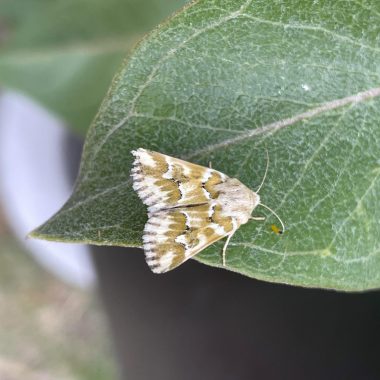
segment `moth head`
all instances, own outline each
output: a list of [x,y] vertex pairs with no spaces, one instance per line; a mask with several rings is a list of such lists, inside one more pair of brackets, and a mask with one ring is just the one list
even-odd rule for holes
[[252,199],[253,209],[257,207],[260,203],[260,195],[256,193],[253,191],[251,191],[251,195]]

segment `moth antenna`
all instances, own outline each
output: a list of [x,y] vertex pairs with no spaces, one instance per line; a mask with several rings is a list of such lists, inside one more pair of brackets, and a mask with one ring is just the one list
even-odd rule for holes
[[259,203],[259,205],[260,205],[268,210],[278,219],[281,224],[282,228],[282,232],[285,232],[285,228],[284,224],[281,219],[276,212],[264,204],[263,203]]
[[269,166],[269,154],[267,148],[266,150],[266,154],[267,158],[266,169],[264,175],[264,176],[261,183],[258,188],[258,189],[254,192],[259,193],[260,190],[263,185],[266,178]]

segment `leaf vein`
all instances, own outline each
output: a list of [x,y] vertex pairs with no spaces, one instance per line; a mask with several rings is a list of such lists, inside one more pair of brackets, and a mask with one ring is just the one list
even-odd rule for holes
[[283,27],[285,29],[293,29],[308,30],[313,31],[322,32],[335,38],[342,40],[369,50],[375,51],[376,52],[380,52],[379,48],[374,47],[361,43],[361,42],[346,36],[341,35],[335,32],[320,26],[316,26],[301,24],[287,24],[280,22],[273,21],[262,19],[252,16],[248,14],[241,14],[241,16],[254,21],[260,23]]
[[153,80],[156,74],[161,67],[163,63],[185,46],[189,43],[188,42],[194,39],[200,35],[208,31],[216,28],[222,25],[230,20],[237,18],[252,2],[252,0],[247,0],[238,10],[229,14],[215,22],[211,23],[207,27],[200,29],[195,32],[189,37],[183,41],[175,48],[169,50],[157,63],[152,69],[146,80],[142,84],[138,89],[135,95],[130,103],[129,110],[126,116],[113,127],[111,128],[105,136],[99,143],[98,148],[94,150],[94,153],[91,160],[94,160],[104,145],[113,134],[129,120],[134,113],[135,108],[137,101],[145,90]]
[[312,118],[326,112],[352,104],[357,104],[370,99],[380,96],[380,87],[372,88],[344,98],[337,99],[324,103],[317,107],[289,118],[280,120],[252,130],[233,138],[220,141],[220,142],[201,148],[193,152],[189,155],[184,158],[186,159],[190,159],[194,157],[208,153],[218,149],[223,148],[263,134],[272,134],[285,127],[290,126],[306,119]]
[[148,115],[136,113],[132,115],[131,116],[131,117],[142,118],[146,118],[151,120],[162,121],[169,121],[184,125],[191,128],[198,129],[205,129],[218,132],[228,132],[240,134],[245,132],[244,131],[225,128],[219,128],[206,124],[200,124],[190,123],[179,119],[174,117],[161,117],[152,115]]
[[330,249],[333,245],[336,239],[339,235],[342,230],[347,223],[352,217],[355,213],[358,208],[361,204],[361,203],[372,189],[375,184],[377,180],[380,176],[380,172],[378,172],[374,177],[367,189],[362,196],[358,199],[354,208],[342,222],[340,226],[330,244],[328,248]]

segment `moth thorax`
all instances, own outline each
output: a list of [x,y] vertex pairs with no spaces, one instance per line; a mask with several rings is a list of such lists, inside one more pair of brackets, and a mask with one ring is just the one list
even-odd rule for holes
[[223,183],[216,185],[216,189],[219,191],[219,195],[216,201],[222,205],[223,214],[236,218],[240,224],[247,223],[251,215],[254,208],[259,204],[260,200],[259,195],[248,188],[238,180],[233,178],[229,178]]

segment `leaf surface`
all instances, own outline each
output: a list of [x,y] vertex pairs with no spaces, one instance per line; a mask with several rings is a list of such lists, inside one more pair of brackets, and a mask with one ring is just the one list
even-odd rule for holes
[[[380,3],[376,1],[339,2],[323,1],[225,1],[196,1],[159,27],[139,44],[115,80],[88,134],[79,177],[73,195],[58,213],[32,234],[36,237],[55,240],[127,246],[140,246],[147,211],[131,188],[130,171],[132,160],[131,149],[143,147],[207,166],[209,161],[217,169],[255,189],[261,182],[265,169],[267,148],[270,158],[268,177],[260,192],[262,202],[274,209],[284,220],[287,230],[282,236],[275,235],[270,226],[277,221],[265,209],[258,207],[254,215],[267,215],[266,222],[253,221],[241,227],[232,239],[227,252],[227,269],[260,279],[303,286],[351,290],[362,290],[380,287],[380,64]],[[223,242],[219,242],[198,255],[196,259],[213,266],[221,266],[220,252]]]

